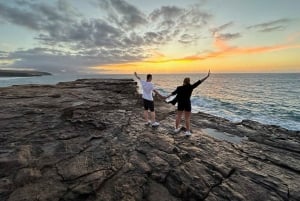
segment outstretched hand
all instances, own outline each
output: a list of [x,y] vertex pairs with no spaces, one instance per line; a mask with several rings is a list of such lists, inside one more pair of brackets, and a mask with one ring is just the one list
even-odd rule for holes
[[210,68],[207,75],[207,76],[202,79],[201,78],[201,82],[205,81],[210,75]]
[[135,77],[140,80],[140,77],[136,74],[138,73],[134,72]]

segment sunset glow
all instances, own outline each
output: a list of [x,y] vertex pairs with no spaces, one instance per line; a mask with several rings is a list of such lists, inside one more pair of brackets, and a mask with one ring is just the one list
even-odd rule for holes
[[[221,0],[204,1],[200,0],[174,1],[167,0],[159,1],[143,2],[136,0],[92,0],[84,1],[56,0],[44,2],[40,0],[34,1],[25,0],[21,1],[13,0],[0,2],[0,31],[1,35],[0,44],[0,69],[32,69],[57,73],[66,72],[74,73],[81,72],[107,74],[130,74],[134,72],[171,74],[176,73],[202,73],[210,69],[216,73],[248,72],[295,73],[300,72],[300,15],[298,9],[300,5],[300,1],[294,0],[287,2],[276,0],[271,5],[266,1],[243,1],[233,0],[225,3]],[[264,10],[263,15],[258,12]]]
[[[292,58],[298,56],[293,55],[294,49],[300,49],[300,44],[293,44],[295,38],[291,38],[289,42],[284,44],[269,46],[241,48],[231,46],[221,39],[215,36],[214,44],[217,50],[214,52],[180,58],[168,58],[161,53],[157,58],[150,58],[144,61],[109,65],[97,67],[93,67],[93,69],[104,69],[106,73],[119,74],[129,74],[135,71],[137,71],[145,74],[150,71],[153,73],[163,74],[178,73],[194,73],[205,72],[209,69],[215,72],[221,73],[230,72],[295,72],[299,71],[300,60],[292,60]],[[281,68],[284,64],[286,68]],[[283,56],[281,58],[278,54]]]

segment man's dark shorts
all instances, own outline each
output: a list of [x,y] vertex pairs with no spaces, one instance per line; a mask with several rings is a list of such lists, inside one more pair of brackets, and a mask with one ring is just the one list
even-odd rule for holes
[[144,105],[144,109],[147,110],[151,110],[149,111],[154,112],[154,102],[149,100],[143,99]]

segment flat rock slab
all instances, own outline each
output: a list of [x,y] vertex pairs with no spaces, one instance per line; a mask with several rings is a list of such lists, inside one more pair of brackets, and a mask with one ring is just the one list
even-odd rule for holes
[[[143,110],[135,81],[128,79],[83,79],[77,81],[61,83],[54,85],[25,85],[0,88],[0,200],[7,201],[55,200],[59,201],[70,200],[102,201],[137,200],[159,201],[202,200],[216,201],[225,200],[265,201],[270,200],[300,200],[300,132],[290,131],[274,126],[269,126],[250,121],[233,123],[221,118],[202,113],[192,114],[192,125],[193,133],[191,137],[185,137],[183,133],[173,134],[176,108],[159,100],[155,100],[157,117],[161,125],[156,128],[145,126],[142,117]],[[228,136],[242,140],[230,141]]]

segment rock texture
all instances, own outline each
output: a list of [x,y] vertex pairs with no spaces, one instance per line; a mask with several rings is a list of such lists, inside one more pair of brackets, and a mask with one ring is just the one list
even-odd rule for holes
[[[176,108],[160,101],[156,101],[157,118],[162,125],[157,128],[145,126],[142,117],[143,111],[135,82],[131,80],[112,80],[90,79],[49,85],[34,85],[14,86],[0,89],[0,200],[17,201],[52,200],[56,201],[83,200],[89,201],[98,200],[108,201],[131,200],[161,201],[202,200],[212,201],[227,200],[263,201],[270,200],[300,200],[300,133],[285,130],[275,126],[268,126],[250,121],[245,121],[235,124],[220,118],[201,113],[192,115],[193,135],[187,139],[182,133],[174,134],[173,127]],[[208,129],[221,134],[244,137],[242,142],[234,143],[212,137]]]

